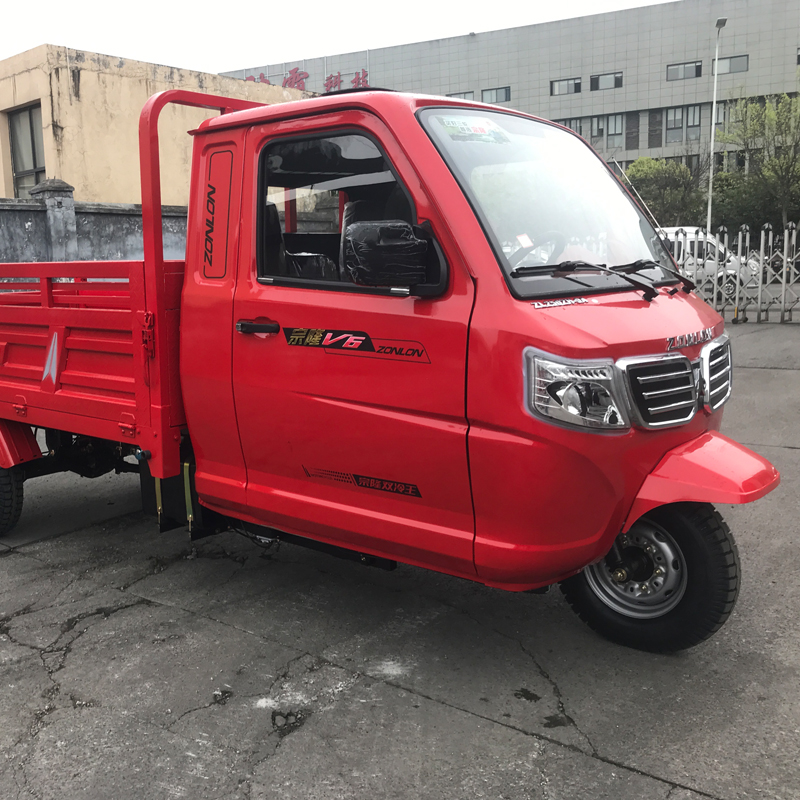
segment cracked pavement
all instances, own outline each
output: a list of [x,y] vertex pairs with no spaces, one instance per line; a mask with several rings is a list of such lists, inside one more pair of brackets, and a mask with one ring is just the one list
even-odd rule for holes
[[[795,799],[800,778],[800,637],[797,624],[800,596],[792,558],[798,512],[800,326],[732,326],[737,381],[722,430],[770,458],[783,473],[782,487],[751,506],[719,508],[737,537],[743,565],[743,590],[734,616],[712,640],[686,653],[667,657],[627,650],[599,639],[574,616],[556,590],[545,596],[511,594],[402,565],[391,574],[288,545],[268,552],[232,532],[191,544],[181,530],[159,535],[152,521],[134,512],[139,488],[133,476],[109,477],[83,510],[74,500],[89,484],[67,475],[39,490],[29,483],[21,527],[0,548],[0,798],[215,798],[477,798],[714,800]],[[70,513],[59,513],[59,498],[66,498]]]

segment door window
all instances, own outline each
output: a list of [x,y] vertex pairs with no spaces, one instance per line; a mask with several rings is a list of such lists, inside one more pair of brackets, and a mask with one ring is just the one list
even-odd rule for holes
[[344,133],[322,137],[280,140],[267,145],[261,156],[260,240],[258,254],[259,277],[309,281],[322,281],[334,284],[328,288],[353,288],[353,279],[344,262],[344,234],[349,226],[359,222],[380,221],[416,223],[416,216],[409,195],[399,182],[382,151],[371,139],[363,135]]

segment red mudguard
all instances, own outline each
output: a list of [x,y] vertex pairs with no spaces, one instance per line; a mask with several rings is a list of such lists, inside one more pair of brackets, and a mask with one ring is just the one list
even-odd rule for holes
[[41,457],[41,451],[30,426],[16,421],[0,419],[0,468],[7,469],[22,463]]
[[646,479],[639,491],[626,520],[623,531],[627,531],[639,517],[658,506],[680,502],[704,502],[722,504],[743,504],[757,500],[778,486],[780,479],[779,473],[768,461],[742,445],[715,431],[710,431],[670,451]]

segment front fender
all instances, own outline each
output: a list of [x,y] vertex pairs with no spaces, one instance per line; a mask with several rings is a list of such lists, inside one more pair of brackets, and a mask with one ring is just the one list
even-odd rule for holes
[[652,509],[662,505],[681,502],[697,502],[725,504],[743,504],[759,499],[778,486],[781,476],[770,462],[742,445],[715,431],[710,431],[668,452],[642,485],[634,501],[623,527],[623,532],[628,531],[635,521]]

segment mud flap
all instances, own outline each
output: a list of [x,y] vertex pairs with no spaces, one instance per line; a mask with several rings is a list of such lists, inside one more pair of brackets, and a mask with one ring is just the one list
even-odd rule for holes
[[182,462],[180,474],[164,479],[155,478],[151,475],[147,461],[141,461],[140,477],[143,512],[157,517],[160,533],[184,527],[189,530],[192,541],[215,534],[228,528],[228,522],[225,517],[200,505],[198,496],[195,489],[195,463]]
[[15,466],[41,458],[42,454],[30,425],[13,420],[0,419],[0,468],[9,469]]

